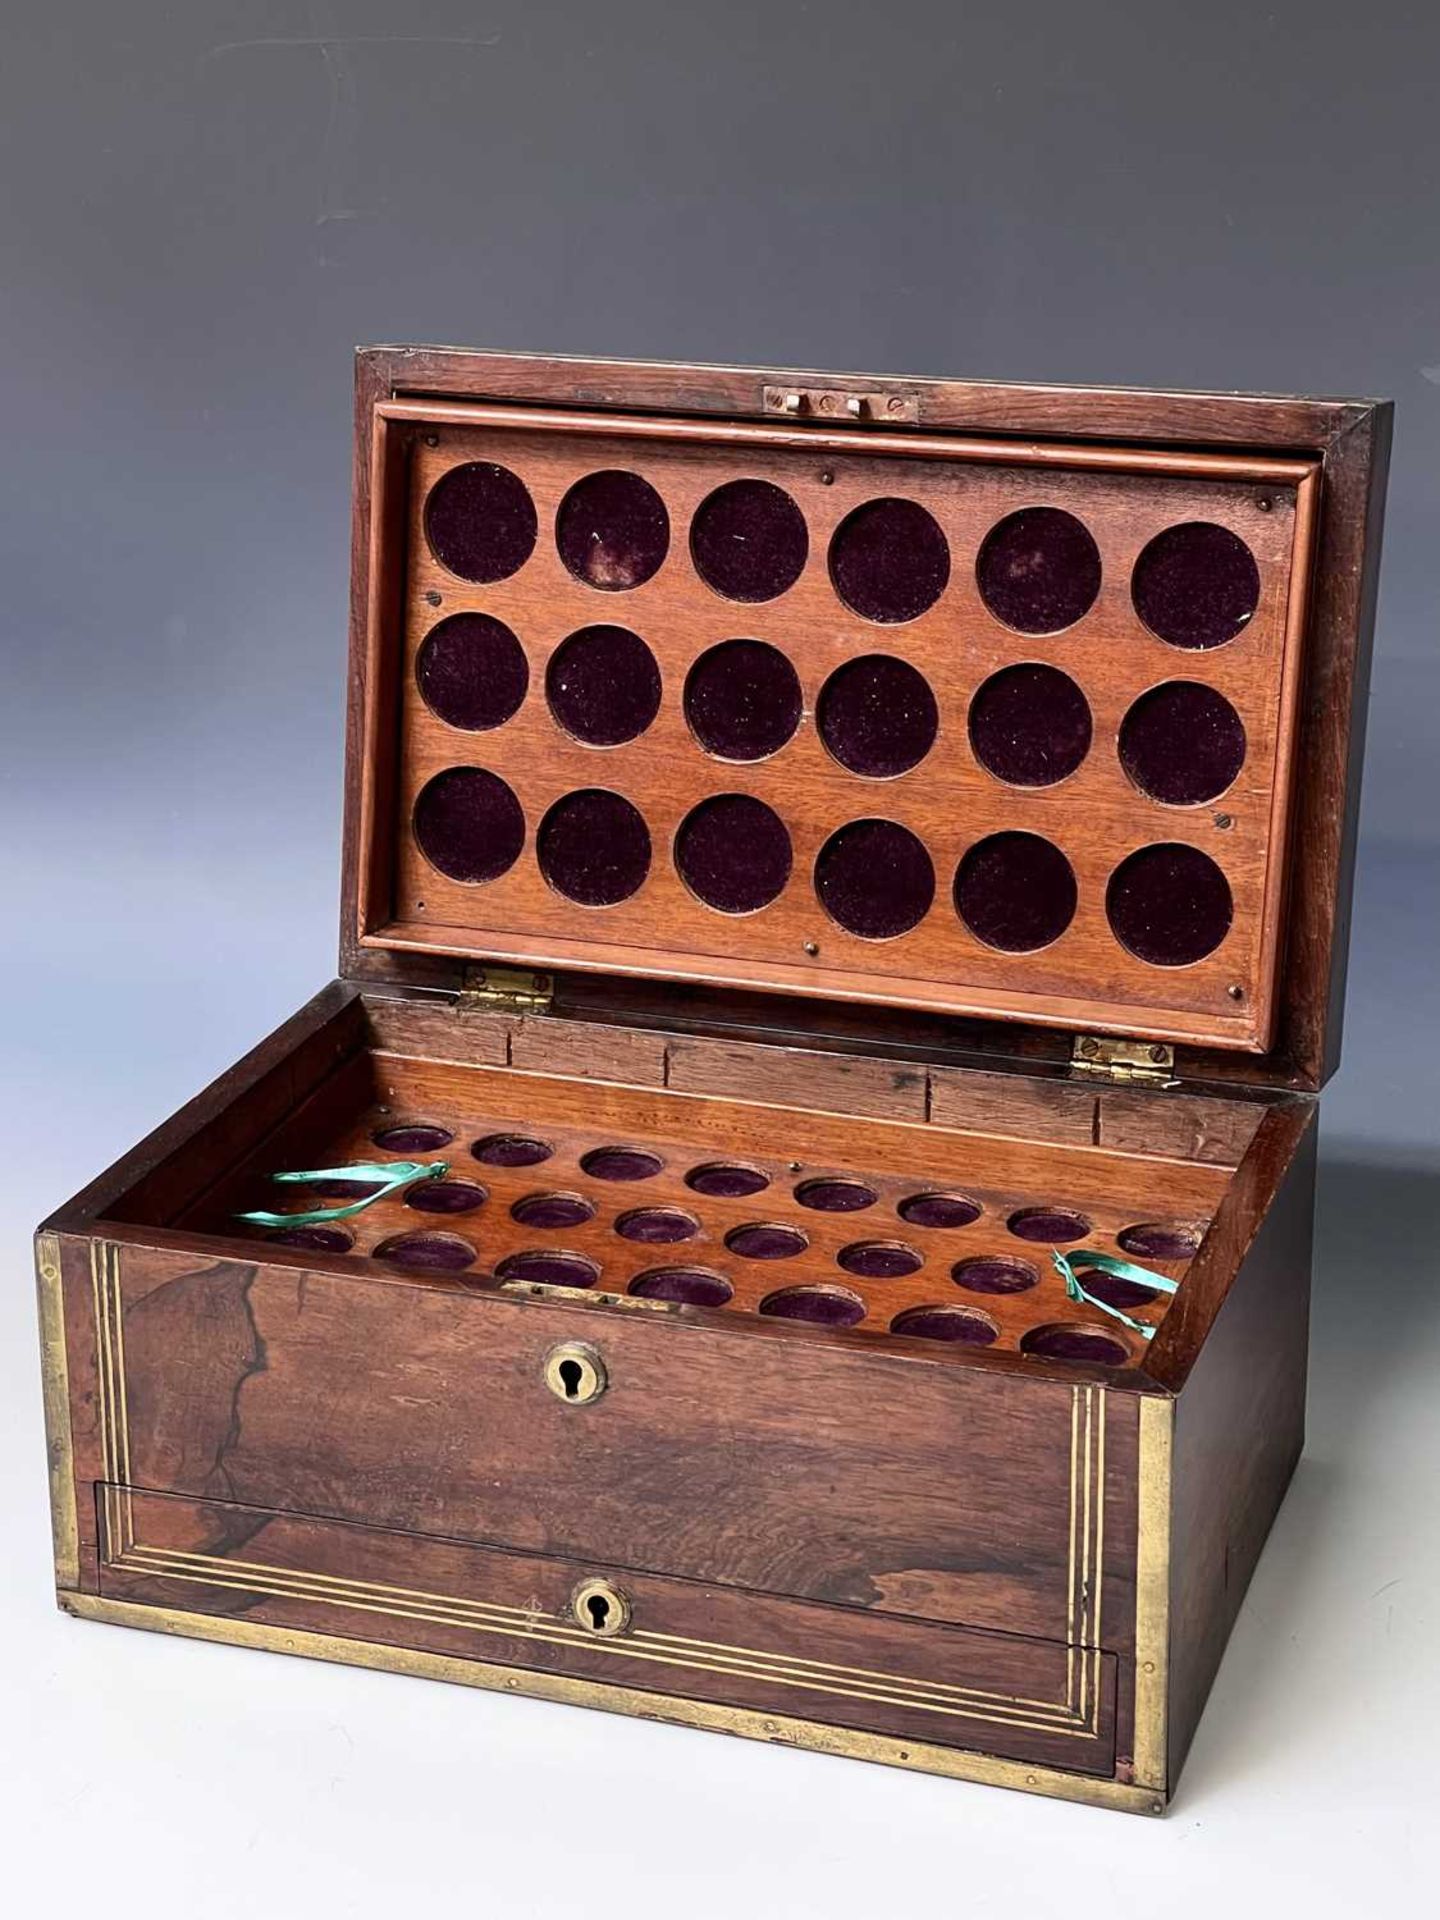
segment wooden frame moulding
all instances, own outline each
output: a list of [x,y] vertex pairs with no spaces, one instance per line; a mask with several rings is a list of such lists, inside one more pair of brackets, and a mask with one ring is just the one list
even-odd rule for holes
[[[693,419],[766,420],[767,385],[864,396],[868,406],[892,395],[924,432],[1000,436],[1004,458],[1053,440],[1118,442],[1159,458],[1225,449],[1249,458],[1319,458],[1323,484],[1295,773],[1292,871],[1281,967],[1276,1045],[1261,1059],[1200,1046],[1177,1049],[1177,1069],[1186,1078],[1316,1090],[1338,1055],[1348,909],[1363,732],[1352,716],[1363,715],[1390,426],[1388,403],[1034,386],[597,361],[432,348],[379,348],[363,350],[357,360],[353,631],[341,944],[343,970],[349,977],[423,985],[451,985],[458,974],[453,957],[388,952],[360,943],[358,903],[384,881],[374,869],[375,841],[358,773],[372,747],[380,789],[387,775],[384,730],[373,737],[365,647],[365,608],[385,605],[398,586],[378,557],[396,549],[375,526],[375,408],[392,402],[516,402],[539,409],[681,413]],[[1060,1062],[1066,1049],[1040,1027],[986,1020],[976,1023],[978,1049]],[[797,1003],[786,1017],[786,1031],[801,1035],[828,1013]],[[658,985],[642,1001],[662,1015],[675,990]],[[780,429],[810,446],[821,428]],[[875,1031],[895,1030],[884,1010],[874,1010]],[[886,436],[913,448],[907,432],[886,427]],[[742,994],[729,1017],[744,1020]]]

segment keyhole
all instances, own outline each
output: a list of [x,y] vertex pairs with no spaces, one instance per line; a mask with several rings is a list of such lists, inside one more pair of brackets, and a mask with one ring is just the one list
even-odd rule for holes
[[583,1582],[575,1589],[570,1598],[570,1615],[581,1628],[598,1637],[613,1637],[625,1632],[630,1620],[630,1603],[620,1590],[607,1581],[592,1578]]
[[565,1404],[580,1406],[592,1402],[604,1392],[607,1384],[606,1370],[598,1352],[587,1344],[566,1343],[551,1350],[545,1359],[544,1378],[551,1392]]

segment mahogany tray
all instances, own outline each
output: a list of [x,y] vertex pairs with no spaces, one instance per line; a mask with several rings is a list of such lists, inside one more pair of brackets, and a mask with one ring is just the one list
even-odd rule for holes
[[[1142,1811],[1165,1808],[1238,1605],[1302,1443],[1317,1092],[1334,1065],[1389,411],[1383,404],[991,386],[375,348],[359,355],[342,978],[40,1229],[37,1245],[58,1592],[74,1614],[521,1691]],[[383,1198],[347,1168],[405,1163],[427,1176]]]

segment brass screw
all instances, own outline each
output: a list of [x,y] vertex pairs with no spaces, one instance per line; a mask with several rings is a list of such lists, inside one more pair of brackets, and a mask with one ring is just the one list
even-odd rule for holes
[[1100,1049],[1098,1040],[1092,1037],[1088,1037],[1082,1040],[1080,1050],[1083,1056],[1087,1058],[1093,1058],[1099,1053]]
[[803,944],[803,950],[807,955],[812,957],[817,956],[820,950],[818,942],[811,940],[806,940]]
[[1150,1047],[1150,1060],[1157,1064],[1163,1064],[1166,1059],[1166,1049],[1160,1045]]
[[1219,813],[1214,818],[1214,826],[1220,830],[1228,830],[1234,825],[1233,817],[1227,813]]
[[1231,984],[1227,990],[1228,996],[1233,1000],[1238,1002],[1243,1000],[1245,996],[1245,991],[1242,985],[1236,984]]
[[442,601],[442,594],[438,591],[433,589],[427,591],[425,597],[428,604],[432,606],[439,606]]
[[1273,504],[1273,500],[1267,496],[1261,496],[1256,502],[1258,510],[1262,512],[1268,512],[1272,510]]
[[835,396],[827,393],[822,396],[819,403],[820,410],[827,413],[833,413],[836,406]]
[[424,436],[425,445],[430,448],[436,448],[439,444],[439,438],[438,434],[431,433]]
[[903,411],[904,403],[903,399],[899,395],[890,397],[888,404],[888,411],[892,414],[898,414]]
[[819,478],[822,485],[828,486],[833,484],[835,476],[833,471],[827,469],[821,471]]

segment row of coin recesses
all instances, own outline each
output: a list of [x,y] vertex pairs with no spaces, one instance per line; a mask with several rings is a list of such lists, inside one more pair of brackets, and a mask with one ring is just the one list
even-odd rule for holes
[[[1244,765],[1247,743],[1243,722],[1228,698],[1196,680],[1173,680],[1148,689],[1131,705],[1116,739],[1120,764],[1135,789],[1163,805],[1194,806],[1215,799],[1233,783]],[[1077,772],[1092,750],[1093,718],[1083,690],[1069,675],[1045,663],[1024,662],[996,671],[975,692],[968,710],[968,739],[979,766],[1005,784],[1029,788],[1053,786]],[[887,654],[871,654],[844,662],[826,678],[814,706],[817,735],[837,765],[863,778],[890,779],[910,771],[927,758],[940,732],[940,707],[926,677],[909,662]],[[801,682],[787,655],[766,641],[735,637],[709,649],[696,660],[685,678],[682,705],[689,731],[702,750],[724,761],[750,764],[775,756],[794,738],[806,707]],[[551,716],[564,732],[588,747],[612,748],[642,737],[659,715],[664,687],[660,666],[645,640],[625,626],[582,626],[556,647],[545,670],[545,697]],[[530,666],[513,629],[489,614],[465,611],[439,621],[422,642],[415,667],[419,692],[439,720],[466,732],[492,731],[515,717],[530,691]]]
[[[861,1294],[835,1283],[778,1288],[759,1302],[761,1315],[837,1327],[855,1326],[869,1311]],[[937,1303],[910,1307],[891,1320],[890,1331],[915,1337],[986,1346],[999,1337],[999,1325],[978,1306]],[[696,1265],[659,1265],[632,1278],[628,1290],[634,1296],[714,1309],[730,1303],[734,1289],[722,1273]],[[601,1264],[584,1253],[533,1247],[510,1252],[495,1265],[501,1281],[591,1288],[602,1278]],[[478,1249],[456,1232],[416,1231],[389,1236],[373,1249],[375,1257],[418,1271],[462,1272],[475,1262]],[[1020,1342],[1022,1350],[1055,1358],[1121,1364],[1130,1357],[1125,1342],[1100,1327],[1054,1323],[1029,1329]],[[855,1278],[878,1281],[906,1278],[924,1267],[925,1255],[903,1239],[875,1237],[849,1242],[836,1256],[838,1267]],[[1039,1284],[1039,1269],[1015,1254],[956,1259],[949,1269],[953,1284],[975,1295],[1014,1295]],[[680,1206],[664,1204],[627,1209],[613,1222],[616,1234],[637,1245],[680,1245],[702,1231],[698,1218]],[[921,1189],[896,1203],[898,1218],[923,1232],[965,1227],[982,1218],[983,1207],[963,1192]],[[807,1251],[807,1234],[792,1224],[760,1220],[739,1223],[724,1234],[726,1249],[743,1260],[779,1262]],[[517,1199],[508,1211],[515,1223],[539,1231],[560,1231],[590,1222],[598,1208],[581,1193],[538,1190]],[[1138,1259],[1183,1261],[1195,1254],[1203,1228],[1191,1223],[1143,1222],[1122,1229],[1117,1243]],[[1007,1215],[1006,1229],[1019,1240],[1053,1246],[1082,1240],[1093,1230],[1086,1216],[1065,1206],[1022,1207]],[[860,1214],[879,1204],[878,1193],[858,1177],[829,1175],[801,1180],[792,1196],[802,1206],[824,1214]],[[609,1143],[582,1154],[580,1169],[594,1180],[628,1184],[652,1178],[664,1169],[662,1157],[647,1148]],[[753,1164],[707,1160],[686,1172],[685,1185],[701,1196],[730,1199],[748,1198],[771,1187],[771,1178]],[[488,1202],[488,1190],[476,1181],[444,1179],[411,1187],[405,1203],[417,1212],[453,1216],[475,1213]],[[549,1143],[529,1135],[502,1132],[476,1140],[469,1151],[479,1163],[512,1169],[541,1165],[554,1153]],[[434,1152],[454,1139],[446,1128],[414,1123],[378,1131],[374,1144],[395,1153]],[[1087,1291],[1125,1312],[1152,1304],[1159,1291],[1134,1280],[1099,1273],[1086,1276]],[[343,1226],[316,1224],[271,1230],[272,1242],[298,1249],[344,1252],[354,1244]],[[306,1192],[336,1199],[361,1198],[376,1191],[374,1184],[338,1179],[310,1184]]]
[[[1201,850],[1182,842],[1156,842],[1135,850],[1119,862],[1106,883],[1105,910],[1113,934],[1126,951],[1151,966],[1183,966],[1202,960],[1222,943],[1233,921],[1233,895],[1221,867]],[[1048,947],[1068,929],[1080,903],[1076,875],[1066,854],[1046,836],[1009,829],[983,838],[963,853],[952,879],[952,897],[958,918],[982,945],[1016,955]],[[827,838],[814,861],[813,887],[821,906],[835,925],[863,939],[886,940],[912,931],[931,912],[937,889],[935,863],[921,838],[900,822],[871,816],[847,822]],[[728,915],[757,912],[776,902],[792,880],[792,836],[778,813],[753,795],[726,792],[704,799],[681,821],[672,850],[676,869],[690,892],[705,906]],[[608,788],[582,788],[562,796],[545,812],[535,836],[536,860],[546,883],[564,898],[588,908],[614,906],[638,893],[652,870],[652,838],[648,822],[631,800]],[[450,879],[469,884],[493,882],[514,866],[525,849],[528,831],[524,807],[508,783],[486,768],[453,766],[432,777],[417,799],[412,820],[416,842],[429,863]]]
[[[1214,523],[1193,520],[1167,528],[1148,543],[1134,564],[1129,588],[1136,613],[1150,632],[1173,646],[1202,650],[1232,641],[1255,613],[1260,593],[1259,569],[1245,541]],[[1002,624],[1021,633],[1058,633],[1084,618],[1099,596],[1102,573],[1100,548],[1084,522],[1061,508],[1034,506],[1006,515],[985,537],[974,564],[977,587],[987,609]],[[829,542],[828,573],[837,595],[852,612],[875,623],[898,624],[917,618],[936,604],[951,578],[951,549],[942,528],[923,506],[906,498],[880,497],[859,505],[842,521]],[[784,489],[768,481],[741,478],[718,487],[696,509],[690,528],[689,552],[698,577],[724,599],[753,604],[775,599],[796,585],[809,557],[809,533],[802,509]],[[555,540],[560,559],[575,579],[603,591],[634,590],[655,576],[671,551],[670,515],[658,490],[639,473],[610,469],[589,474],[569,488],[556,515]],[[429,491],[424,510],[425,537],[436,560],[454,576],[483,585],[509,578],[532,557],[540,531],[534,501],[521,477],[498,463],[471,462],[446,471]]]

